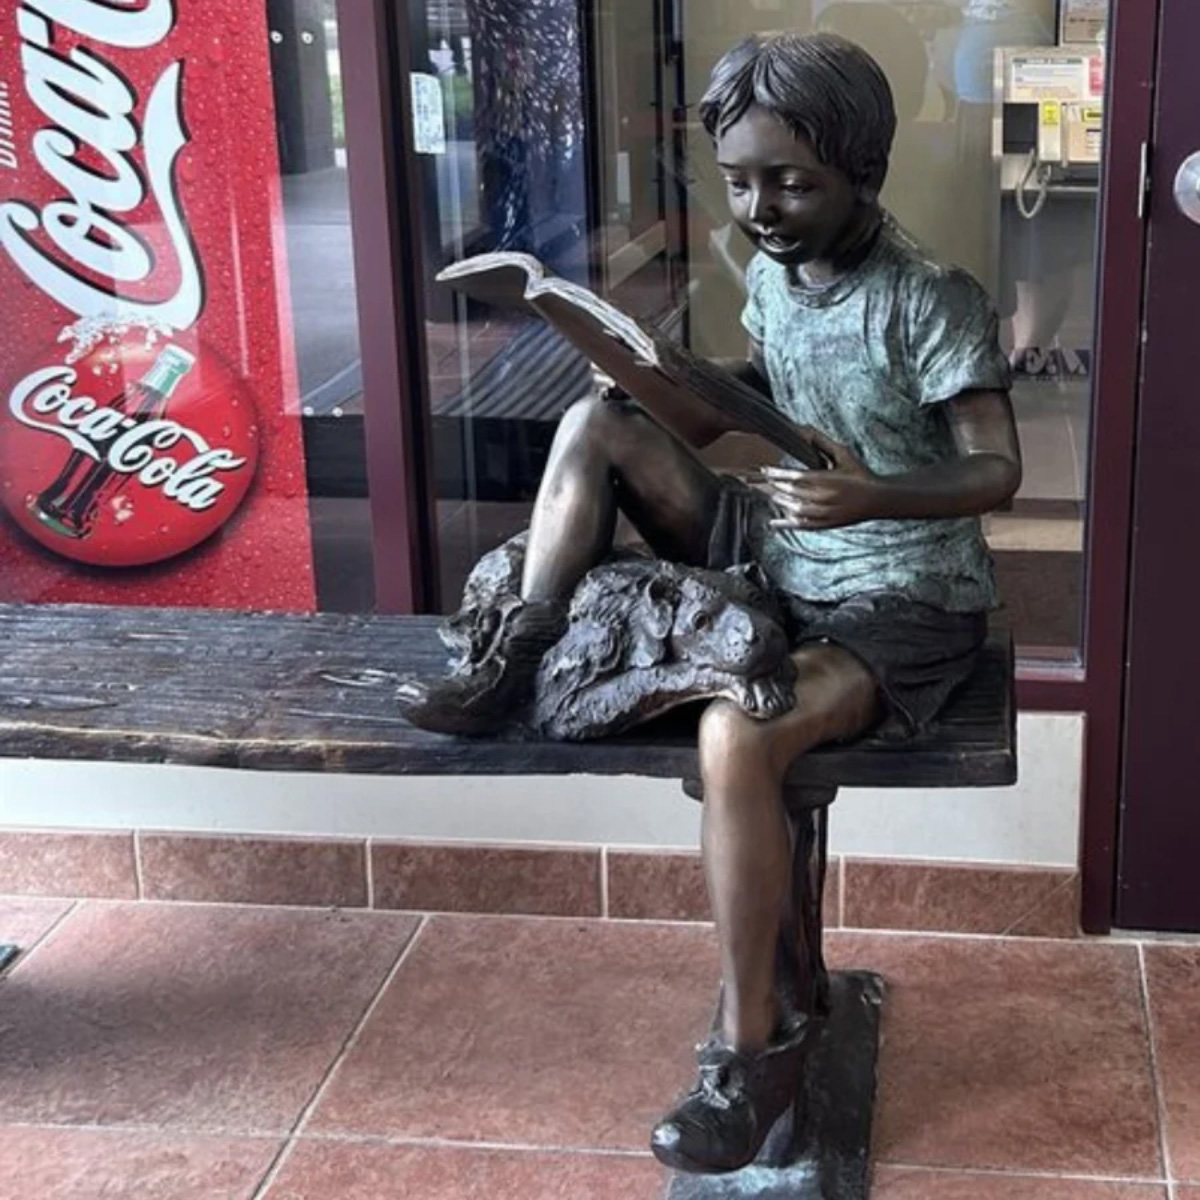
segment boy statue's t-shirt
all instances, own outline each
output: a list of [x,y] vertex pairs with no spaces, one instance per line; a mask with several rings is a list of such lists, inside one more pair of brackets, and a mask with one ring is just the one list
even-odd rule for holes
[[[984,289],[966,271],[937,264],[888,216],[868,257],[854,270],[820,290],[791,282],[786,267],[758,253],[747,270],[748,297],[741,321],[763,352],[775,405],[795,422],[814,427],[849,448],[877,475],[895,475],[951,459],[957,455],[943,403],[966,389],[1009,390],[1011,371],[998,343],[996,314]],[[985,611],[996,604],[992,565],[978,518],[871,521],[820,532],[763,528],[759,532],[761,563],[778,586],[806,600],[836,602],[869,592],[891,592],[953,612]]]

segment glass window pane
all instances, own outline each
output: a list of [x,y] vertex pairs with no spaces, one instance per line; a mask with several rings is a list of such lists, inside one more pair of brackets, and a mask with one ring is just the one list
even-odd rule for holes
[[[656,4],[604,5],[590,24],[575,0],[449,0],[422,5],[417,62],[441,82],[445,142],[417,160],[420,185],[435,219],[427,219],[424,237],[433,275],[438,268],[467,255],[502,250],[529,251],[557,273],[605,292],[629,311],[649,321],[680,323],[682,209],[674,197],[678,180],[663,161],[673,141]],[[430,282],[425,293],[443,607],[455,607],[466,573],[481,554],[526,524],[558,417],[592,386],[591,364],[539,320],[471,302]]]
[[[696,117],[696,105],[717,57],[748,33],[833,30],[863,45],[880,62],[892,86],[899,121],[883,203],[936,258],[969,269],[989,291],[1002,321],[1002,344],[1015,370],[1013,398],[1026,461],[1025,482],[1010,507],[985,519],[1005,605],[995,623],[1012,627],[1024,656],[1072,660],[1079,654],[1092,355],[1095,230],[1104,75],[1103,23],[1095,3],[1062,5],[1074,43],[1062,44],[1055,0],[827,0],[579,5],[571,0],[452,0],[422,6],[430,73],[439,77],[446,100],[446,148],[422,162],[438,219],[434,265],[488,249],[526,249],[712,357],[742,355],[746,345],[739,319],[750,248],[731,222],[711,146]],[[430,283],[427,291],[444,608],[455,607],[465,572],[479,555],[525,523],[557,417],[588,385],[588,366],[548,330],[508,313],[469,303]],[[705,457],[717,468],[736,469],[775,455],[755,439],[729,437]]]
[[[420,72],[440,91],[444,136],[413,163],[430,218],[423,233],[428,275],[463,256],[499,250],[532,252],[558,273],[586,284],[590,278],[581,36],[574,2],[535,0],[530,3],[455,1],[423,5],[415,50]],[[590,386],[590,364],[537,319],[469,302],[430,282],[425,293],[442,595],[455,602],[467,570],[482,553],[525,525],[557,417]]]
[[[783,28],[833,30],[864,46],[884,68],[893,91],[899,123],[882,201],[900,222],[939,259],[965,267],[989,290],[1001,318],[1002,343],[1014,367],[1013,401],[1025,460],[1024,484],[1009,508],[985,518],[985,531],[994,552],[1003,607],[992,622],[1012,629],[1023,658],[1075,661],[1080,650],[1092,351],[1100,134],[1104,84],[1103,6],[1090,4],[1090,20],[1077,19],[1067,36],[1091,40],[1060,45],[1056,0],[813,0],[810,19],[797,16],[796,5],[688,6],[687,97],[695,103],[716,57],[743,36]],[[689,208],[693,348],[715,356],[741,352],[739,275],[751,251],[724,213],[722,188],[703,129],[689,127],[689,157],[694,185]]]

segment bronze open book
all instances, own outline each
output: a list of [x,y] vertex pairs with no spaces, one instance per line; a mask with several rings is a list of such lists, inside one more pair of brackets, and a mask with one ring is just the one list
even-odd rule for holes
[[500,252],[466,258],[442,270],[436,278],[475,300],[502,307],[526,309],[545,319],[622,388],[654,411],[656,395],[706,404],[731,417],[742,430],[762,436],[807,468],[823,468],[827,461],[802,428],[782,414],[759,392],[716,364],[696,356],[659,333],[647,327],[582,286],[552,274],[532,254]]

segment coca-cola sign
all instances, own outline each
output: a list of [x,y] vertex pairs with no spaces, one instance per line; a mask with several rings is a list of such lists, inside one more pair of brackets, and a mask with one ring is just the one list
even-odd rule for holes
[[[139,126],[137,94],[111,61],[80,45],[59,53],[54,45],[55,28],[81,34],[109,47],[144,48],[159,44],[174,27],[174,0],[152,0],[142,9],[123,9],[93,0],[30,0],[16,11],[24,91],[47,123],[31,138],[31,151],[39,166],[67,195],[40,207],[23,199],[0,204],[0,244],[16,266],[46,294],[77,316],[141,315],[183,331],[195,324],[204,306],[201,268],[174,185],[174,168],[187,142],[182,113],[183,62],[167,64],[151,87]],[[173,294],[151,302],[121,298],[111,284],[141,285],[155,275],[155,256],[149,241],[134,228],[129,217],[144,206],[148,193],[169,240],[172,260],[178,264],[179,280]],[[51,245],[40,245],[35,235],[42,231]],[[139,149],[145,166],[144,177],[136,162]]]
[[[0,529],[0,562],[45,563],[44,552],[95,567],[145,566],[189,553],[176,572],[149,577],[78,575],[65,565],[48,598],[312,607],[311,565],[286,290],[264,3],[230,0],[25,0],[0,19],[0,293],[14,338],[0,349],[0,479],[9,532]],[[271,540],[272,562],[251,573],[246,541]]]
[[[145,488],[162,487],[164,494],[195,513],[213,508],[227,486],[216,475],[242,469],[249,461],[225,448],[213,449],[203,436],[171,419],[156,418],[137,421],[120,408],[100,406],[91,398],[72,395],[71,388],[77,376],[68,368],[51,368],[36,372],[14,389],[10,402],[11,413],[23,424],[64,438],[72,447],[76,458],[89,472],[101,468],[122,484],[121,476],[134,476]],[[182,443],[190,451],[184,463],[169,453]]]

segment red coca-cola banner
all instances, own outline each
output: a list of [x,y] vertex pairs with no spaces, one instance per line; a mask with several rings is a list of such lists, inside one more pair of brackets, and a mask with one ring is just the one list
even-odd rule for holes
[[25,0],[0,7],[0,561],[0,600],[180,605],[305,610],[314,605],[311,547],[287,282],[265,2],[243,0]]

